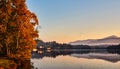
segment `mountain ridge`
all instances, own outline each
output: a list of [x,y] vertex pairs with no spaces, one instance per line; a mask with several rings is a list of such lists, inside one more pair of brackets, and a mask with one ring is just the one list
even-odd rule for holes
[[99,39],[94,39],[80,40],[74,41],[69,43],[69,44],[74,45],[88,45],[92,46],[101,45],[116,45],[120,44],[120,37],[113,35]]

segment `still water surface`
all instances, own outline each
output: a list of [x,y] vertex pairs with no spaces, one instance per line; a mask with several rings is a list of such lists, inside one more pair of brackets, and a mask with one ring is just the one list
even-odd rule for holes
[[115,53],[113,54],[106,51],[102,51],[104,50],[100,51],[96,51],[92,52],[86,51],[53,51],[55,52],[51,51],[53,52],[49,51],[48,52],[44,51],[40,51],[37,53],[33,53],[32,57],[31,62],[33,62],[34,68],[41,69],[120,69],[120,54]]

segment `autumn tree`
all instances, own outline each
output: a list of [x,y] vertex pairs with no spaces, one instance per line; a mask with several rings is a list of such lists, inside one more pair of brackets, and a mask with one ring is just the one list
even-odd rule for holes
[[4,53],[2,54],[9,56],[9,57],[26,58],[30,58],[30,53],[33,48],[35,48],[36,44],[34,40],[34,38],[38,37],[37,31],[34,27],[38,25],[38,21],[36,15],[28,10],[26,6],[26,2],[25,1],[27,0],[0,0],[0,51]]

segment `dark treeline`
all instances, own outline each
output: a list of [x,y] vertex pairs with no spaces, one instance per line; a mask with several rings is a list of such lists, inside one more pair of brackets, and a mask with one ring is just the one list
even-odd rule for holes
[[63,44],[55,42],[56,41],[48,42],[44,42],[40,40],[36,40],[37,44],[37,47],[35,48],[40,49],[49,49],[49,48],[54,50],[55,49],[91,49],[91,47],[87,45],[72,45],[63,43]]
[[107,46],[107,51],[111,53],[116,53],[120,54],[120,45],[113,45],[108,47]]
[[38,51],[35,51],[38,53],[32,52],[33,54],[32,58],[37,58],[35,57],[39,58],[48,57],[53,57],[54,58],[59,55],[70,55],[75,53],[78,54],[85,54],[90,53],[90,52],[95,50],[96,48],[96,50],[101,49],[105,49],[107,52],[112,53],[120,54],[120,45],[114,45],[106,47],[96,46],[91,46],[93,47],[86,45],[76,45],[64,44],[63,42],[63,44],[55,42],[56,41],[48,42],[44,42],[41,40],[36,40],[37,44],[37,45],[36,47]]
[[111,45],[113,46],[109,46],[108,49],[119,49],[120,51],[120,45]]

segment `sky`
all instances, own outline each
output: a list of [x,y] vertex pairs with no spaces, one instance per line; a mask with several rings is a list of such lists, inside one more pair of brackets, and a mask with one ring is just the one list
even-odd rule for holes
[[39,21],[40,27],[41,25],[39,36],[40,34],[40,38],[44,41],[56,41],[60,43],[68,43],[72,41],[90,39],[95,39],[102,38],[104,37],[113,35],[120,36],[120,0],[27,0],[26,2],[27,6],[30,11],[35,13],[37,16]]

